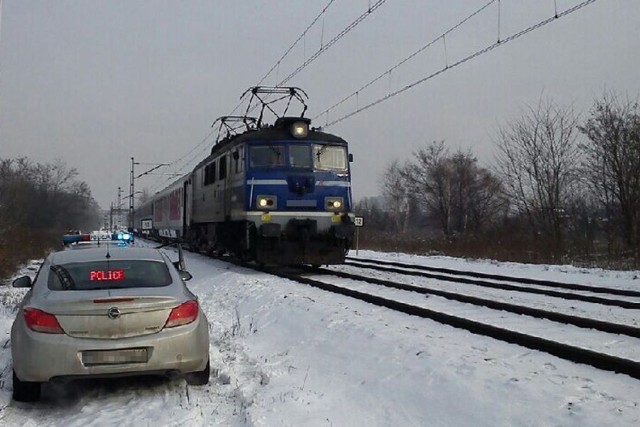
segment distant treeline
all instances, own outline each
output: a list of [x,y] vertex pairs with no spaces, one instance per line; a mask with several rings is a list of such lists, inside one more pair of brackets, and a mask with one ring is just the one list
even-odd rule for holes
[[60,244],[61,235],[66,229],[95,227],[99,220],[99,206],[93,198],[89,186],[84,182],[77,180],[78,172],[74,169],[69,169],[64,162],[58,160],[50,164],[34,163],[26,157],[16,159],[0,159],[0,279],[11,274],[18,264],[28,259],[42,256],[46,250]]
[[361,243],[372,248],[419,252],[436,251],[449,254],[529,262],[562,263],[637,268],[640,264],[640,111],[638,101],[621,101],[615,94],[606,94],[597,100],[585,118],[581,118],[569,108],[544,99],[536,107],[527,107],[522,116],[498,130],[494,141],[497,151],[494,164],[482,168],[471,151],[450,152],[443,141],[431,143],[415,152],[412,160],[390,162],[381,180],[382,197],[363,200],[357,206],[356,212],[366,216],[367,227],[361,231]]

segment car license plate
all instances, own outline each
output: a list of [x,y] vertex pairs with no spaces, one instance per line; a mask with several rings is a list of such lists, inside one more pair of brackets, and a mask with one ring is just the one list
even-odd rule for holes
[[82,361],[85,366],[98,365],[107,365],[131,363],[146,363],[148,360],[148,353],[147,348],[135,348],[131,349],[111,350],[98,350],[82,351]]

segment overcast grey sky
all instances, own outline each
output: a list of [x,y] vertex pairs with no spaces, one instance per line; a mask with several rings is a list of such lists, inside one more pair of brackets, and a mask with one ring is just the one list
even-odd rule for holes
[[[104,209],[116,198],[118,185],[128,193],[130,157],[148,163],[179,161],[165,171],[188,170],[204,157],[213,142],[210,125],[218,116],[230,114],[245,89],[257,83],[327,4],[330,0],[0,0],[0,158],[28,157],[43,163],[59,158],[76,168]],[[389,161],[410,159],[413,151],[434,140],[444,140],[452,150],[470,148],[485,165],[493,161],[496,128],[519,116],[526,105],[535,105],[542,96],[586,114],[595,99],[606,90],[634,98],[640,93],[640,0],[598,0],[584,8],[435,77],[391,99],[326,129],[348,140],[353,154],[353,190],[355,199],[378,194],[380,176]],[[488,2],[483,0],[387,0],[350,32],[287,83],[304,88],[310,96],[308,116],[314,117],[437,37]],[[580,4],[581,0],[501,0],[417,56],[328,115],[329,122],[497,41],[498,28],[503,39],[558,12]],[[283,79],[378,0],[335,0],[318,22],[263,84],[274,85]],[[166,176],[147,176],[136,181],[136,189],[160,190]],[[313,124],[324,125],[326,115]]]

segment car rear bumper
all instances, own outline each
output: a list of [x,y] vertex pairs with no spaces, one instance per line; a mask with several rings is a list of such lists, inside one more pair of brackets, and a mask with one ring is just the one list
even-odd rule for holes
[[[46,382],[52,380],[79,377],[100,377],[147,374],[163,374],[168,375],[189,373],[205,369],[209,356],[209,338],[207,321],[202,312],[195,323],[162,330],[156,333],[143,336],[118,339],[103,339],[75,338],[67,335],[38,333],[27,328],[23,320],[17,318],[12,329],[12,346],[13,366],[19,380],[33,382]],[[113,362],[109,364],[83,364],[82,352],[92,350],[119,350],[147,348],[148,360],[144,362]]]

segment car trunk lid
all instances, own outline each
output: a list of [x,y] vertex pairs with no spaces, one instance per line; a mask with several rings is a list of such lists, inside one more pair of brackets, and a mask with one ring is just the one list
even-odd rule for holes
[[163,328],[173,308],[179,306],[183,301],[171,296],[160,296],[120,295],[116,296],[106,295],[94,295],[86,298],[79,298],[69,301],[61,301],[51,302],[45,310],[50,313],[55,315],[60,325],[67,335],[80,338],[116,339],[146,335],[156,333]]

